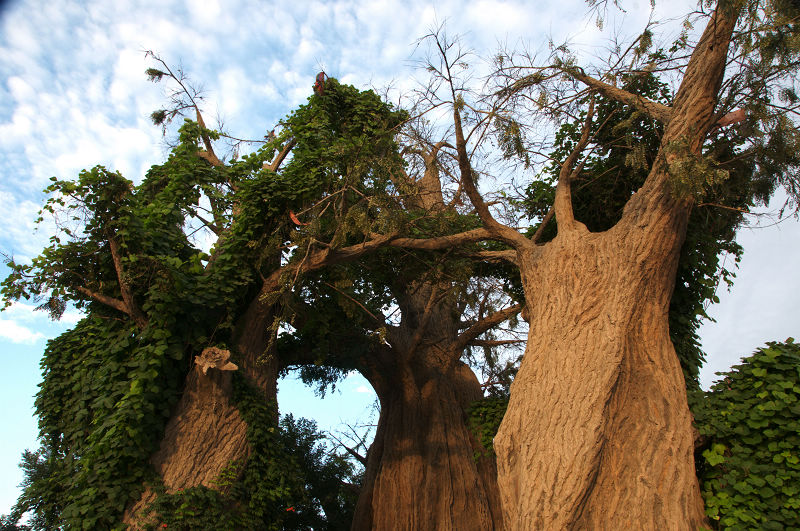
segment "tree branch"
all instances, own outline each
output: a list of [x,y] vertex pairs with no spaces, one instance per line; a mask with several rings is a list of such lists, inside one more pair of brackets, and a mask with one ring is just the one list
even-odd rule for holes
[[531,238],[531,242],[535,244],[539,241],[546,227],[549,223],[555,214],[555,210],[552,205],[548,212],[545,216],[534,234]]
[[192,215],[198,219],[217,236],[220,236],[223,230],[219,227],[213,223],[205,219],[196,212],[193,212]]
[[468,346],[489,347],[501,346],[506,345],[524,343],[527,341],[525,339],[513,340],[476,340],[468,341]]
[[530,242],[515,230],[500,223],[493,217],[487,205],[478,191],[473,178],[473,172],[468,153],[460,113],[459,96],[457,96],[447,55],[437,35],[435,41],[443,60],[446,71],[445,78],[449,85],[452,97],[454,130],[456,139],[456,148],[460,177],[460,182],[484,225],[495,237],[514,247],[527,246]]
[[148,322],[147,319],[136,304],[122,268],[119,245],[115,236],[109,236],[108,239],[113,262],[119,285],[123,301],[127,309],[126,313],[130,316],[139,328],[142,329],[146,327]]
[[576,227],[571,198],[571,182],[581,171],[583,164],[575,168],[575,163],[589,142],[591,125],[594,112],[595,97],[591,97],[587,115],[583,125],[581,137],[567,158],[562,164],[559,174],[559,178],[555,194],[555,199],[553,207],[555,215],[559,228],[559,232],[572,230]]
[[277,172],[283,162],[290,152],[292,148],[296,145],[296,140],[292,137],[282,148],[280,152],[273,161],[269,164],[264,163],[264,168],[272,171]]
[[348,447],[343,441],[331,433],[329,431],[328,436],[333,438],[343,448],[361,464],[366,467],[367,461],[366,457],[358,453],[356,449]]
[[[416,238],[393,238],[388,245],[395,247],[423,250],[439,250],[465,244],[474,243],[484,240],[492,239],[492,235],[488,229],[484,228],[479,228],[452,235],[420,239]],[[372,235],[373,239],[380,235]]]
[[645,113],[652,118],[664,123],[668,123],[672,116],[672,108],[624,90],[594,78],[585,74],[581,68],[564,70],[570,76],[609,98],[632,106]]
[[93,291],[83,286],[76,286],[75,290],[94,300],[128,315],[130,316],[130,312],[123,301]]
[[388,245],[399,234],[395,232],[388,235],[376,235],[369,241],[351,246],[338,249],[333,249],[329,247],[309,251],[301,262],[293,264],[288,264],[276,270],[264,279],[261,294],[265,295],[279,288],[281,277],[286,274],[294,274],[295,278],[301,274],[329,266],[353,260],[379,248]]
[[517,264],[517,252],[512,250],[506,250],[504,251],[481,251],[470,253],[457,253],[460,255],[492,263],[509,262],[513,264]]
[[494,313],[480,320],[459,335],[450,347],[451,351],[460,352],[471,342],[480,335],[495,326],[508,319],[522,310],[523,306],[518,304]]
[[222,166],[222,163],[216,156],[213,152],[205,151],[201,150],[196,153],[198,157],[199,157],[205,160],[210,164],[215,167]]

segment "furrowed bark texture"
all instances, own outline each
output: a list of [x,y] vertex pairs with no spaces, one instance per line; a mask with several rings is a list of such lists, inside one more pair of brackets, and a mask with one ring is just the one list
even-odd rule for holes
[[677,529],[694,528],[703,521],[703,509],[693,463],[693,440],[681,369],[669,338],[667,316],[676,263],[685,222],[664,215],[662,236],[657,242],[643,234],[640,227],[619,227],[601,235],[584,232],[579,237],[555,239],[535,262],[520,261],[526,287],[531,331],[523,363],[513,385],[508,411],[495,440],[501,493],[509,529]]
[[683,378],[668,332],[668,308],[691,201],[672,198],[668,163],[681,155],[664,148],[676,141],[684,141],[689,154],[698,154],[711,123],[730,38],[736,19],[735,13],[718,11],[711,19],[691,59],[664,132],[661,151],[644,186],[630,200],[618,225],[603,233],[589,233],[583,225],[556,211],[560,234],[546,246],[517,248],[531,327],[524,360],[511,389],[510,405],[495,439],[502,501],[508,529],[696,529],[704,525],[704,513],[693,461],[693,437]]
[[375,439],[369,451],[364,483],[356,509],[353,530],[486,530],[501,529],[501,514],[493,459],[472,457],[480,448],[468,427],[465,409],[483,394],[473,372],[459,360],[461,352],[453,352],[441,346],[450,344],[444,339],[457,337],[456,320],[446,304],[433,308],[424,333],[415,347],[415,332],[420,324],[412,314],[420,315],[426,301],[418,298],[414,305],[419,312],[410,311],[406,300],[403,324],[396,335],[406,339],[405,345],[394,344],[372,358],[370,369],[362,371],[372,383],[380,400],[381,412]]
[[[151,462],[162,479],[169,493],[200,485],[216,489],[214,482],[225,468],[233,461],[245,461],[250,453],[246,435],[246,424],[233,403],[232,373],[211,368],[205,376],[196,364],[187,376],[184,391],[166,427],[159,450],[151,457]],[[264,353],[268,343],[268,327],[272,324],[273,314],[256,299],[239,321],[236,344],[239,356],[234,359],[251,384],[263,392],[265,400],[277,400],[277,362],[257,364],[257,359]],[[138,515],[155,498],[149,488],[127,512],[123,522],[138,530],[144,522]]]

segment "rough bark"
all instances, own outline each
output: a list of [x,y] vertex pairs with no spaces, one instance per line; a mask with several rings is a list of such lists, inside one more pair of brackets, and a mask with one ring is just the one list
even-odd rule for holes
[[678,529],[695,528],[703,522],[703,508],[694,469],[691,424],[681,369],[669,338],[667,315],[684,222],[667,216],[662,239],[655,241],[639,227],[618,227],[602,234],[583,233],[572,238],[556,238],[535,261],[520,257],[531,330],[522,366],[512,386],[510,406],[495,440],[501,495],[509,529]]
[[[233,462],[246,460],[249,450],[246,435],[246,425],[232,400],[232,373],[211,368],[204,376],[199,366],[195,365],[187,376],[183,393],[166,427],[159,449],[151,458],[151,462],[169,492],[201,485],[213,488],[222,470]],[[273,318],[273,313],[256,298],[240,320],[236,331],[237,363],[249,382],[264,393],[264,400],[277,400],[277,361],[257,364],[258,359],[265,351],[268,344],[268,330]],[[155,498],[149,488],[136,503],[126,511],[124,522],[135,529],[139,527],[141,511]]]
[[453,334],[454,320],[435,310],[422,337],[409,330],[397,334],[406,339],[405,346],[414,352],[395,347],[377,354],[364,374],[372,383],[380,400],[381,412],[375,439],[369,451],[364,483],[356,509],[353,530],[483,530],[501,529],[502,518],[496,482],[496,469],[493,458],[473,458],[480,447],[468,427],[466,411],[470,404],[483,395],[474,372],[458,360],[461,354],[442,347]]
[[[372,384],[380,401],[381,411],[375,438],[368,455],[364,481],[354,515],[352,530],[446,530],[481,531],[502,529],[502,515],[497,484],[497,470],[493,457],[474,458],[482,449],[468,427],[466,409],[483,394],[476,376],[460,359],[467,342],[481,332],[459,334],[460,315],[446,295],[450,288],[446,283],[418,282],[407,285],[401,282],[391,288],[396,295],[403,319],[398,327],[390,327],[388,343],[362,364],[361,372]],[[421,154],[425,168],[423,176],[412,183],[418,194],[406,198],[406,206],[434,213],[446,210],[440,182],[437,155],[445,143],[439,143]],[[459,234],[446,244],[468,243],[485,237],[488,233],[484,228]],[[417,248],[435,250],[446,238],[431,238]],[[395,238],[389,245],[415,247],[412,240]],[[500,317],[500,323],[515,313],[510,312]]]
[[[555,206],[560,234],[544,247],[517,246],[530,324],[530,334],[523,363],[511,389],[511,402],[494,443],[498,457],[499,485],[508,529],[517,530],[542,529],[696,529],[704,524],[704,512],[694,468],[692,427],[681,369],[668,334],[668,308],[691,201],[674,199],[667,165],[674,157],[699,153],[705,134],[712,125],[716,94],[721,83],[729,39],[736,21],[735,13],[718,11],[709,23],[691,59],[662,138],[662,149],[644,186],[630,200],[618,225],[603,233],[590,233],[571,217],[571,208]],[[677,140],[689,147],[683,154],[666,149]],[[559,186],[568,197],[568,186]]]

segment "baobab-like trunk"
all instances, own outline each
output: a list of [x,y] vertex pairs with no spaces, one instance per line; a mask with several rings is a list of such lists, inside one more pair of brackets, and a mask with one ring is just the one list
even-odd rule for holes
[[555,209],[560,234],[544,247],[517,245],[517,259],[523,279],[530,327],[525,357],[511,390],[510,405],[495,439],[502,501],[508,529],[696,529],[704,525],[704,511],[694,468],[692,427],[681,369],[668,334],[668,306],[692,200],[674,198],[668,164],[680,157],[697,156],[713,118],[716,95],[722,79],[729,40],[737,19],[733,12],[717,11],[700,39],[668,117],[660,152],[644,186],[630,200],[618,225],[603,233],[590,233],[572,217],[569,188],[572,154],[566,163],[556,193]]
[[509,529],[695,529],[704,521],[703,508],[694,468],[691,422],[680,365],[669,338],[667,315],[685,221],[664,215],[662,229],[655,234],[638,226],[620,225],[605,233],[595,234],[584,232],[568,237],[557,237],[535,259],[522,255],[520,265],[526,289],[531,332],[522,366],[512,386],[510,406],[495,440],[502,498]]
[[[423,285],[413,297],[406,297],[402,304],[404,322],[394,334],[393,345],[377,352],[363,372],[373,385],[380,400],[381,412],[375,439],[369,451],[364,483],[356,509],[353,530],[469,530],[482,531],[502,528],[494,459],[488,457],[474,458],[481,449],[468,426],[466,409],[483,395],[480,386],[472,370],[459,360],[463,349],[449,349],[457,335],[457,316],[445,302],[430,308],[428,318],[423,317],[425,304],[419,293],[431,294],[430,285]],[[415,336],[421,328],[423,333]]]
[[379,393],[381,412],[375,439],[369,451],[366,471],[353,525],[354,530],[483,530],[502,529],[494,460],[487,457],[474,458],[481,449],[468,427],[466,411],[470,404],[482,396],[479,384],[471,370],[459,361],[450,367],[440,366],[430,359],[422,359],[399,367],[391,374],[383,374]]
[[[183,393],[166,427],[159,449],[151,458],[151,462],[161,478],[168,492],[202,485],[213,489],[222,471],[233,462],[243,463],[248,458],[247,426],[233,402],[232,373],[211,368],[204,375],[199,366],[195,365],[187,376]],[[277,397],[277,361],[256,364],[268,345],[268,329],[275,315],[256,298],[239,321],[236,333],[236,344],[238,355],[234,359],[248,382],[262,392],[265,400],[274,401]],[[154,494],[148,489],[135,504],[126,511],[124,522],[136,528],[142,524],[141,513],[154,498]]]

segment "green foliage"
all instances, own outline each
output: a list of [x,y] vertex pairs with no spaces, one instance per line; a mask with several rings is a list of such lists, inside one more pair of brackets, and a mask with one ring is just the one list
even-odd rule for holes
[[148,340],[136,335],[134,327],[109,318],[85,318],[72,330],[49,342],[42,363],[44,378],[36,403],[42,437],[42,455],[46,473],[28,474],[23,494],[19,501],[21,512],[32,510],[46,519],[47,523],[79,529],[111,528],[128,502],[137,495],[148,472],[143,463],[156,446],[164,423],[175,401],[180,373],[175,361],[182,358],[181,348],[165,338]]
[[[140,186],[100,166],[81,173],[76,181],[53,179],[42,215],[55,216],[60,231],[29,265],[9,260],[10,275],[1,283],[5,302],[32,298],[57,318],[69,302],[88,314],[75,328],[49,342],[42,364],[44,379],[37,400],[43,450],[48,455],[46,475],[33,475],[20,501],[21,510],[35,509],[51,516],[48,525],[82,529],[102,529],[117,526],[126,504],[135,499],[150,476],[148,459],[155,450],[194,355],[209,345],[231,345],[235,329],[265,277],[277,270],[283,261],[302,261],[308,247],[324,240],[332,248],[392,225],[393,210],[367,198],[371,189],[385,190],[400,161],[392,136],[406,114],[393,110],[376,96],[329,80],[324,96],[315,95],[285,120],[282,133],[253,153],[216,167],[203,158],[204,139],[217,139],[219,134],[187,119],[179,131],[179,142],[163,164],[150,168]],[[277,414],[260,406],[239,385],[236,400],[246,421],[252,452],[238,479],[218,494],[199,489],[163,500],[165,514],[173,514],[176,523],[192,521],[187,508],[196,496],[210,506],[226,510],[248,530],[268,521],[294,528],[319,517],[320,501],[307,494],[296,463],[306,463],[297,448],[312,452],[316,435],[306,427],[294,429],[306,443],[277,442]],[[197,248],[187,233],[200,216],[220,235],[209,255]],[[296,143],[290,159],[278,172],[267,168],[279,149],[289,141]],[[300,231],[288,216],[290,211],[312,215],[314,222]],[[343,500],[336,515],[337,522],[349,509]],[[231,484],[231,476],[219,480]]]
[[[493,439],[497,432],[507,409],[509,400],[507,396],[487,397],[473,403],[468,410],[468,420],[470,428],[480,444],[485,450],[484,455],[494,455],[493,443]],[[477,453],[476,458],[482,455]]]
[[769,343],[729,371],[700,399],[695,399],[693,406],[697,427],[706,441],[702,453],[698,458],[698,471],[708,516],[722,529],[800,529],[800,346],[790,338],[784,343]]
[[684,138],[667,146],[664,151],[669,161],[668,167],[673,194],[679,198],[692,197],[697,200],[702,200],[709,188],[722,183],[729,178],[729,172],[719,167],[719,163],[706,155],[695,155],[690,152],[688,144]]
[[161,528],[191,530],[199,529],[218,530],[243,529],[253,530],[348,529],[357,497],[344,486],[354,480],[352,464],[338,454],[327,455],[322,439],[313,422],[302,419],[295,421],[291,415],[283,417],[278,427],[274,427],[275,407],[264,402],[261,394],[247,385],[241,376],[234,372],[234,399],[248,426],[247,439],[252,452],[245,464],[233,463],[222,472],[215,482],[215,488],[200,486],[167,493],[162,486],[155,487],[157,498],[145,511],[151,530]]
[[523,162],[527,168],[530,164],[530,156],[524,145],[524,137],[521,126],[516,120],[502,117],[495,118],[495,125],[498,137],[498,144],[503,153],[506,158],[517,157]]
[[[24,491],[12,509],[11,514],[0,518],[0,530],[5,531],[49,530],[58,528],[59,516],[63,508],[63,490],[47,488],[49,479],[55,475],[59,462],[52,454],[50,448],[44,445],[38,450],[34,452],[25,450],[20,465],[24,473],[23,482],[19,485]],[[30,516],[28,525],[18,525],[19,521],[27,512]]]

